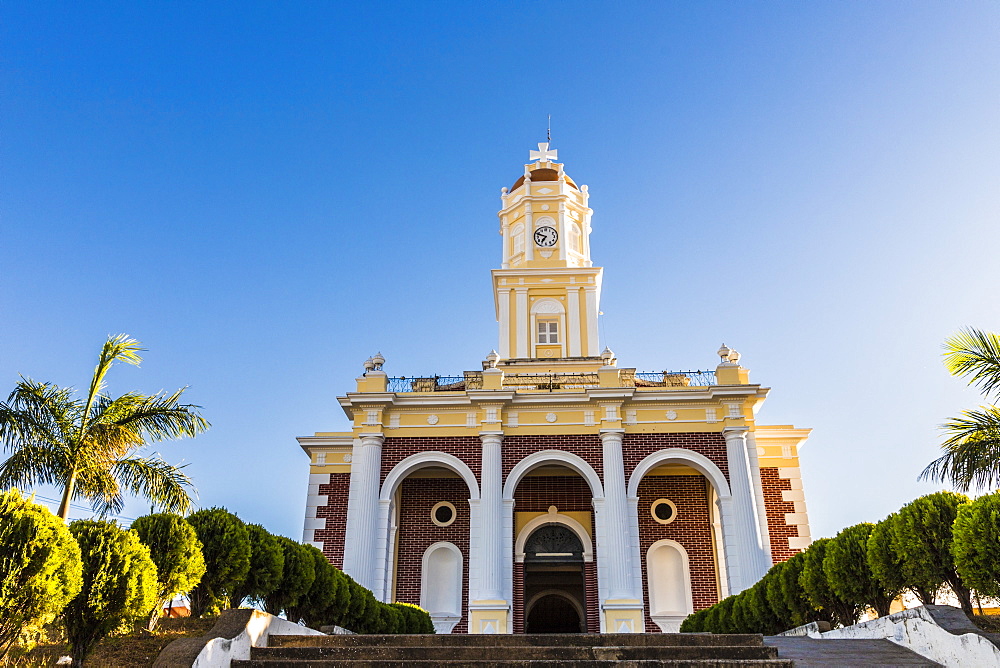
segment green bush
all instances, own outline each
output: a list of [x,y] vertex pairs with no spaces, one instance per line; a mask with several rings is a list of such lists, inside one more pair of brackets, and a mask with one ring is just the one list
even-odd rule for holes
[[98,641],[110,634],[129,629],[137,619],[147,614],[156,599],[158,585],[156,568],[150,556],[149,548],[142,544],[135,532],[123,530],[115,522],[79,520],[71,523],[69,529],[79,544],[82,562],[82,590],[62,611],[74,667],[80,667]]
[[1000,528],[1000,491],[981,497],[970,503],[959,507],[954,526],[954,538],[952,550],[956,567],[963,581],[982,595],[992,597],[1000,597]]
[[811,605],[822,613],[828,614],[832,624],[847,626],[855,624],[860,614],[860,608],[856,603],[841,598],[830,585],[824,567],[824,563],[828,547],[833,539],[822,538],[813,542],[805,552],[803,568],[799,581]]
[[855,605],[860,609],[872,607],[880,617],[887,615],[892,601],[901,590],[889,590],[875,578],[868,564],[867,555],[868,540],[874,526],[870,523],[860,523],[840,531],[828,544],[823,562],[823,569],[831,588],[838,597]]
[[948,584],[957,597],[964,612],[970,616],[973,612],[970,589],[957,572],[952,554],[953,526],[960,507],[969,503],[968,497],[953,492],[941,491],[915,499],[900,509],[895,524],[895,546],[900,556],[904,579],[908,583],[920,583],[929,588],[943,582]]
[[248,572],[243,581],[235,585],[230,596],[231,607],[237,608],[245,601],[261,604],[264,597],[273,592],[280,585],[284,566],[284,553],[278,538],[259,525],[247,523],[250,549],[250,564]]
[[23,499],[17,491],[11,490],[0,495],[0,665],[15,642],[29,649],[43,626],[51,622],[79,592],[82,586],[80,548],[64,523],[44,507]]
[[148,548],[157,570],[157,600],[151,611],[147,629],[152,631],[158,622],[163,605],[178,595],[191,591],[200,581],[206,570],[201,543],[193,526],[181,516],[170,513],[159,513],[139,517],[132,523],[131,528]]
[[319,549],[311,545],[301,545],[313,561],[314,577],[308,591],[300,596],[295,605],[286,608],[286,613],[289,619],[303,620],[306,626],[313,628],[329,624],[330,611],[337,602],[338,592],[338,586],[341,582],[336,576],[337,569],[331,564]]
[[284,559],[282,577],[280,585],[263,599],[265,610],[272,614],[277,615],[284,611],[294,608],[298,603],[300,598],[308,592],[315,577],[315,563],[312,553],[303,545],[283,536],[278,536],[277,539],[282,548]]
[[205,573],[198,585],[189,593],[192,616],[200,617],[210,612],[216,612],[226,605],[228,598],[236,586],[246,579],[250,564],[250,548],[248,532],[244,523],[237,517],[223,508],[212,508],[194,512],[187,519],[194,528],[201,543],[206,569]]
[[416,634],[431,634],[435,633],[432,620],[427,612],[418,606],[412,604],[400,602],[396,602],[391,605],[399,611],[403,619],[402,628],[399,633]]

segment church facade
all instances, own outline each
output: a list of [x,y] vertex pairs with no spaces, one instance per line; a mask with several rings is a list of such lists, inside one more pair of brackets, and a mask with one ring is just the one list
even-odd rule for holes
[[491,273],[500,341],[477,369],[451,377],[388,377],[381,354],[367,360],[355,390],[338,399],[353,426],[350,432],[321,432],[297,439],[311,460],[304,538],[381,600],[415,603],[429,610],[439,633],[622,632],[675,632],[686,615],[754,584],[773,565],[808,547],[810,537],[797,455],[810,430],[757,424],[755,417],[769,390],[751,382],[738,353],[722,345],[719,364],[712,370],[643,372],[619,364],[613,351],[599,347],[598,326],[603,269],[591,262],[588,186],[577,186],[547,144],[541,144],[511,188],[502,190],[499,218],[503,262]]

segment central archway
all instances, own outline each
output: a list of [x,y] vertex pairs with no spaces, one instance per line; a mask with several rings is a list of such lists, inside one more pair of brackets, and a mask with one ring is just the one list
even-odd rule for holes
[[535,527],[523,542],[525,619],[525,633],[586,633],[584,557],[585,547],[579,535],[565,523],[547,522]]

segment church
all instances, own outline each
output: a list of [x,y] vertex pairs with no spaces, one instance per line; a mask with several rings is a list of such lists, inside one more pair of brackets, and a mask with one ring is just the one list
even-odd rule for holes
[[593,265],[588,185],[577,186],[548,144],[542,142],[509,188],[502,188],[499,220],[503,263],[491,273],[499,342],[477,368],[452,376],[388,376],[381,353],[366,360],[355,390],[337,398],[353,426],[350,432],[321,432],[297,439],[311,461],[303,541],[319,547],[329,559],[382,600],[418,604],[430,613],[438,633],[675,632],[685,616],[755,584],[772,565],[808,547],[810,535],[797,455],[810,429],[757,424],[756,417],[770,389],[753,383],[737,352],[723,344],[714,370],[642,371],[620,364],[614,352],[599,345],[598,327],[603,269]]

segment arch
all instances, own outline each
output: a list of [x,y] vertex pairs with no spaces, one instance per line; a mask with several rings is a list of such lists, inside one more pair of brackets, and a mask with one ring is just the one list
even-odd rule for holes
[[535,219],[534,224],[535,229],[546,226],[551,227],[556,227],[556,221],[551,217],[546,215]]
[[527,456],[516,464],[508,474],[503,490],[503,499],[508,500],[513,500],[514,491],[522,478],[533,469],[548,463],[555,463],[564,465],[580,474],[588,482],[593,498],[603,498],[603,486],[600,478],[594,469],[584,460],[575,454],[559,450],[550,449],[536,452]]
[[515,561],[519,563],[524,561],[525,556],[524,549],[527,541],[534,531],[543,526],[548,525],[560,524],[571,530],[580,540],[583,547],[583,559],[585,563],[593,561],[593,542],[587,529],[579,522],[571,517],[550,511],[531,520],[523,527],[516,538],[514,547],[515,555]]
[[450,633],[462,616],[463,557],[458,547],[451,543],[442,541],[432,544],[424,552],[421,563],[421,575],[420,606],[429,612],[437,632]]
[[677,632],[681,621],[693,611],[693,602],[688,554],[682,545],[673,540],[663,539],[652,544],[646,552],[646,569],[650,616],[663,632]]
[[686,464],[699,471],[709,479],[721,499],[728,499],[731,495],[729,486],[724,475],[717,465],[702,454],[690,450],[679,448],[671,448],[657,451],[647,456],[635,467],[628,481],[628,497],[638,497],[638,487],[643,477],[651,470],[659,465],[670,462],[677,462]]
[[562,314],[566,311],[563,306],[558,300],[550,298],[540,298],[532,306],[530,312],[533,314],[544,314],[549,315]]
[[525,603],[524,610],[524,617],[527,619],[535,603],[543,597],[553,595],[567,600],[577,612],[582,624],[586,624],[586,616],[584,608],[581,602],[574,596],[565,591],[558,589],[546,589],[535,594]]
[[391,499],[400,483],[412,472],[430,466],[441,465],[452,470],[465,480],[470,492],[470,499],[474,500],[479,499],[479,488],[477,479],[469,467],[454,455],[438,451],[425,451],[405,458],[395,465],[386,477],[381,488],[380,500],[387,501]]

